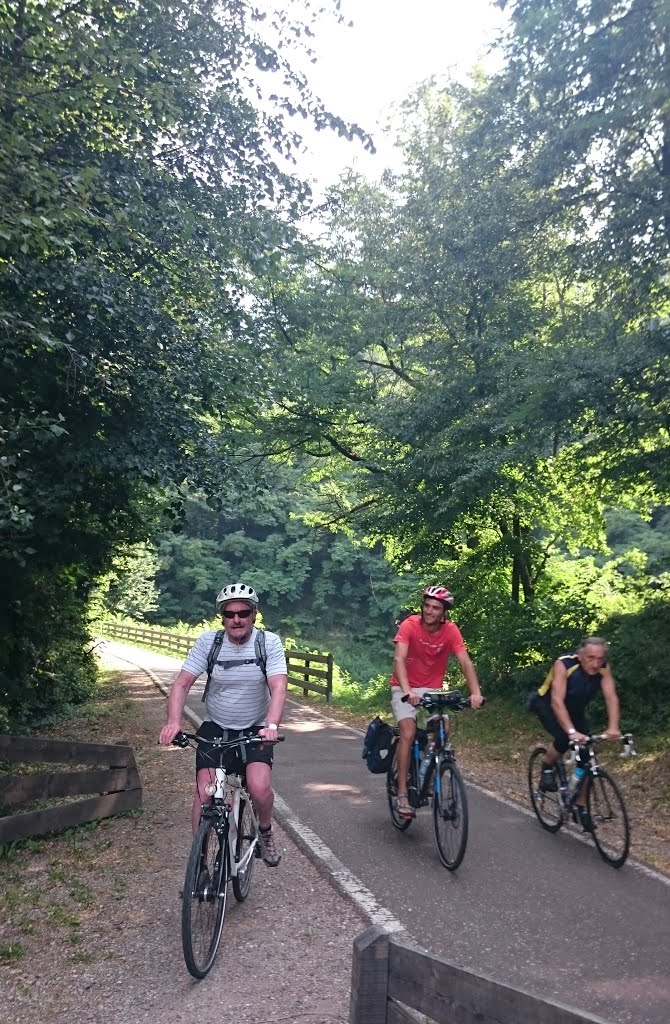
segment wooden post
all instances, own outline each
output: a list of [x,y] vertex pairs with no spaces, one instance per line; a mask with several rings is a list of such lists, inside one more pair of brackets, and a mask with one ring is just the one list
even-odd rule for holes
[[[303,679],[308,685],[310,678],[309,668],[310,664],[309,655],[305,653],[304,660],[304,666]],[[309,689],[307,684],[303,689],[303,697],[306,698],[309,696]]]
[[333,656],[331,652],[327,656],[327,665],[328,677],[326,685],[327,689],[326,698],[326,703],[330,704],[332,699],[333,681]]
[[380,926],[372,926],[354,940],[349,1024],[387,1024],[388,967],[389,963],[389,935]]

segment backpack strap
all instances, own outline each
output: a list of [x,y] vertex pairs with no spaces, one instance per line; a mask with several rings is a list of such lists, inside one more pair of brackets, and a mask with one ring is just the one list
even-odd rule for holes
[[261,669],[267,681],[267,661],[266,644],[265,631],[263,630],[257,629],[254,644],[257,661],[257,663]]
[[223,629],[217,631],[208,656],[207,667],[207,680],[201,701],[205,702],[209,689],[213,670],[217,662],[225,670],[236,666],[255,664],[259,666],[267,682],[267,661],[265,631],[257,629],[254,643],[255,659],[234,659],[221,662],[217,661],[225,633]]
[[225,633],[225,629],[219,629],[216,633],[208,655],[207,666],[207,679],[201,700],[203,702],[205,702],[209,689],[211,680],[211,676],[218,657]]

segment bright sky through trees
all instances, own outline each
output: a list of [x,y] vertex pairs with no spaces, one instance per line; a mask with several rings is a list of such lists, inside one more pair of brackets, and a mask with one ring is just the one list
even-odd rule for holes
[[337,26],[325,17],[313,45],[319,60],[305,69],[315,91],[333,112],[358,124],[373,135],[378,151],[377,157],[369,156],[358,142],[349,143],[328,133],[305,133],[310,152],[301,158],[301,170],[316,178],[322,187],[334,181],[345,166],[352,165],[367,175],[376,177],[393,158],[391,143],[384,140],[380,128],[385,122],[391,105],[405,98],[418,83],[433,75],[440,75],[450,71],[464,77],[480,59],[489,67],[485,52],[505,22],[504,14],[488,0],[343,0],[342,12],[353,27]]

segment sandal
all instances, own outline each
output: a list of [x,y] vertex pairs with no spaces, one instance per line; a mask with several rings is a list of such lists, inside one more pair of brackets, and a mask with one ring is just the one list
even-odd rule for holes
[[415,817],[415,812],[409,803],[407,793],[397,794],[396,801],[396,809],[399,816],[410,819]]

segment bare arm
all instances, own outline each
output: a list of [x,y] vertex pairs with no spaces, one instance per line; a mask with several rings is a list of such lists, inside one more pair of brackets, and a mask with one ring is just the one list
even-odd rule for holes
[[169,745],[180,730],[186,698],[190,689],[197,678],[197,676],[182,669],[172,684],[167,703],[167,721],[159,735],[159,743],[163,745]]
[[[278,728],[282,718],[287,690],[287,674],[283,673],[268,677],[268,685],[271,697],[266,719],[267,725],[259,730],[259,736],[265,739],[276,740]],[[270,724],[275,727],[270,729]]]
[[482,706],[483,700],[477,675],[474,665],[467,651],[464,649],[455,653],[455,656],[458,661],[468,686],[471,697],[471,707],[476,708]]
[[616,685],[609,666],[605,666],[603,670],[601,682],[601,688],[606,707],[608,718],[608,722],[605,735],[609,740],[621,737],[620,726],[620,710],[619,701],[616,689]]
[[393,665],[393,675],[404,694],[408,695],[409,702],[414,706],[418,705],[420,700],[419,696],[414,693],[411,687],[408,676],[406,663],[409,645],[398,641],[395,645],[395,649]]
[[[561,660],[554,662],[551,689],[551,707],[561,728],[568,734],[574,727],[569,714],[565,705],[565,700],[567,689],[567,671]],[[575,732],[572,738],[579,742],[585,739],[584,734]]]

